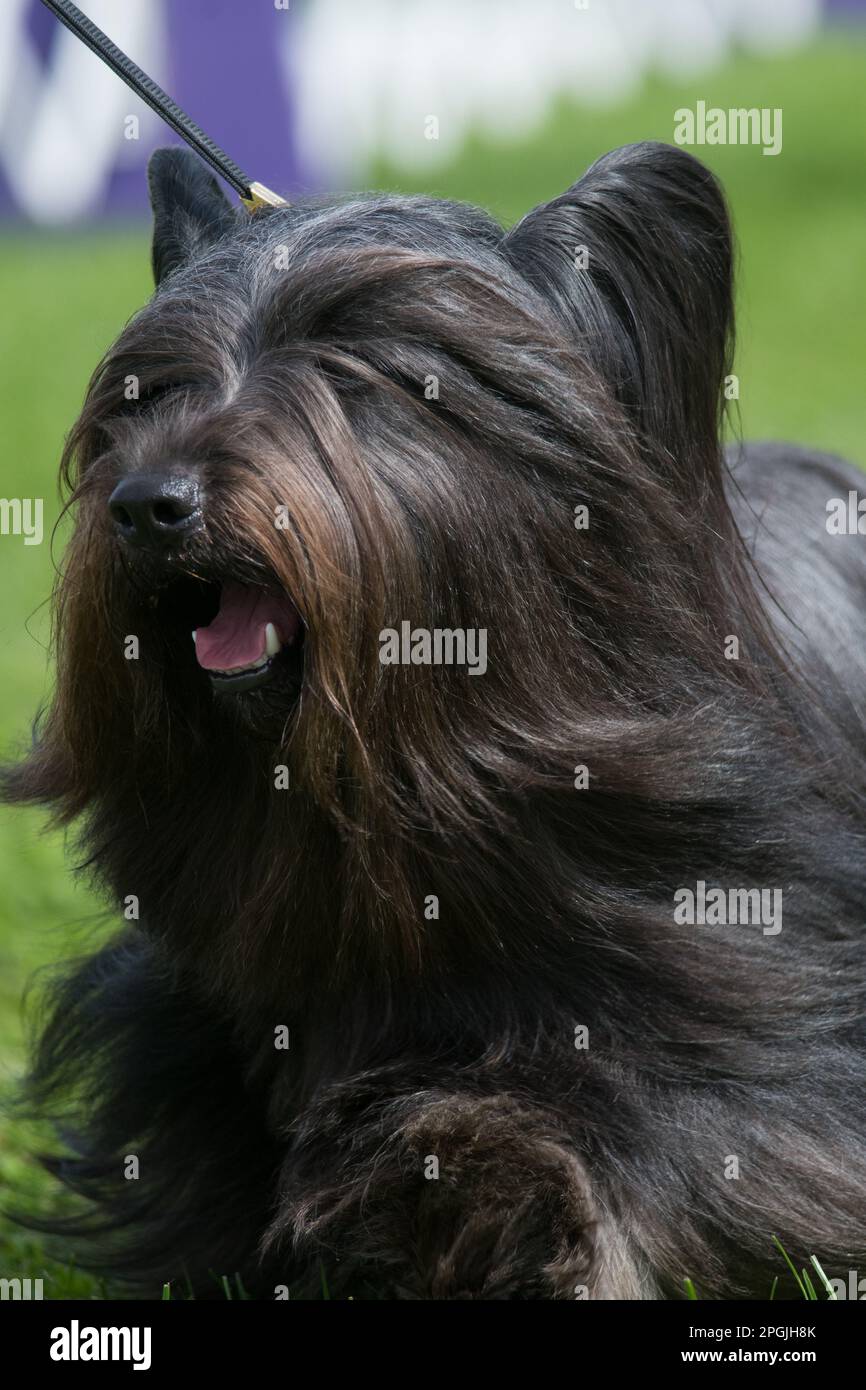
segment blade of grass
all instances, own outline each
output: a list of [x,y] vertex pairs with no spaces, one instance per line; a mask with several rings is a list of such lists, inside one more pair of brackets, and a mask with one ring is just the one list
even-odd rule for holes
[[838,1301],[838,1295],[824,1272],[816,1256],[812,1254],[811,1262],[817,1272],[820,1279],[826,1291],[828,1300]]
[[808,1296],[800,1276],[797,1271],[780,1241],[777,1236],[773,1235],[773,1241],[781,1253],[789,1269],[795,1280],[803,1298],[808,1300]]

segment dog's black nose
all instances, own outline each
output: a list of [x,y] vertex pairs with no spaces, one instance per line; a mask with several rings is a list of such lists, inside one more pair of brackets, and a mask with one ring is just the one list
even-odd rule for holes
[[201,524],[201,512],[199,490],[196,480],[188,475],[163,473],[138,473],[125,478],[116,486],[109,499],[108,506],[116,531],[126,541],[139,547],[164,552],[181,545]]

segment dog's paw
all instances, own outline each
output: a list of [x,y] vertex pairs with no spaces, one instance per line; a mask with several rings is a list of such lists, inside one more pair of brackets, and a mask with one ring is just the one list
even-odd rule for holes
[[385,1104],[359,1128],[357,1124],[336,1168],[323,1177],[324,1134],[318,1133],[319,1181],[311,1190],[305,1186],[313,1172],[312,1148],[301,1166],[296,1157],[285,1165],[281,1208],[268,1236],[268,1252],[291,1245],[299,1257],[338,1279],[340,1294],[371,1292],[400,1298],[457,1300],[635,1298],[647,1296],[638,1261],[610,1215],[598,1204],[587,1168],[566,1135],[551,1117],[512,1097],[420,1092]]

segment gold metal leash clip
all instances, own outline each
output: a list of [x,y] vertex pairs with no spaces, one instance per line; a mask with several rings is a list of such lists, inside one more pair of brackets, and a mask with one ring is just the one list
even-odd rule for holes
[[259,182],[252,182],[249,186],[249,198],[241,196],[241,201],[250,213],[255,213],[259,208],[285,206],[289,205],[287,201]]

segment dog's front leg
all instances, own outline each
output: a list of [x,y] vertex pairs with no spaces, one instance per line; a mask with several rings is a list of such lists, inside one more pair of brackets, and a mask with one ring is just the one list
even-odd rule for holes
[[541,1110],[505,1094],[483,1095],[426,1090],[355,1108],[348,1086],[304,1121],[296,1147],[284,1165],[280,1208],[266,1240],[271,1269],[286,1255],[285,1279],[300,1292],[315,1292],[323,1276],[332,1295],[436,1299],[596,1299],[653,1297],[654,1289],[611,1213],[597,1200],[587,1168],[561,1126]]

